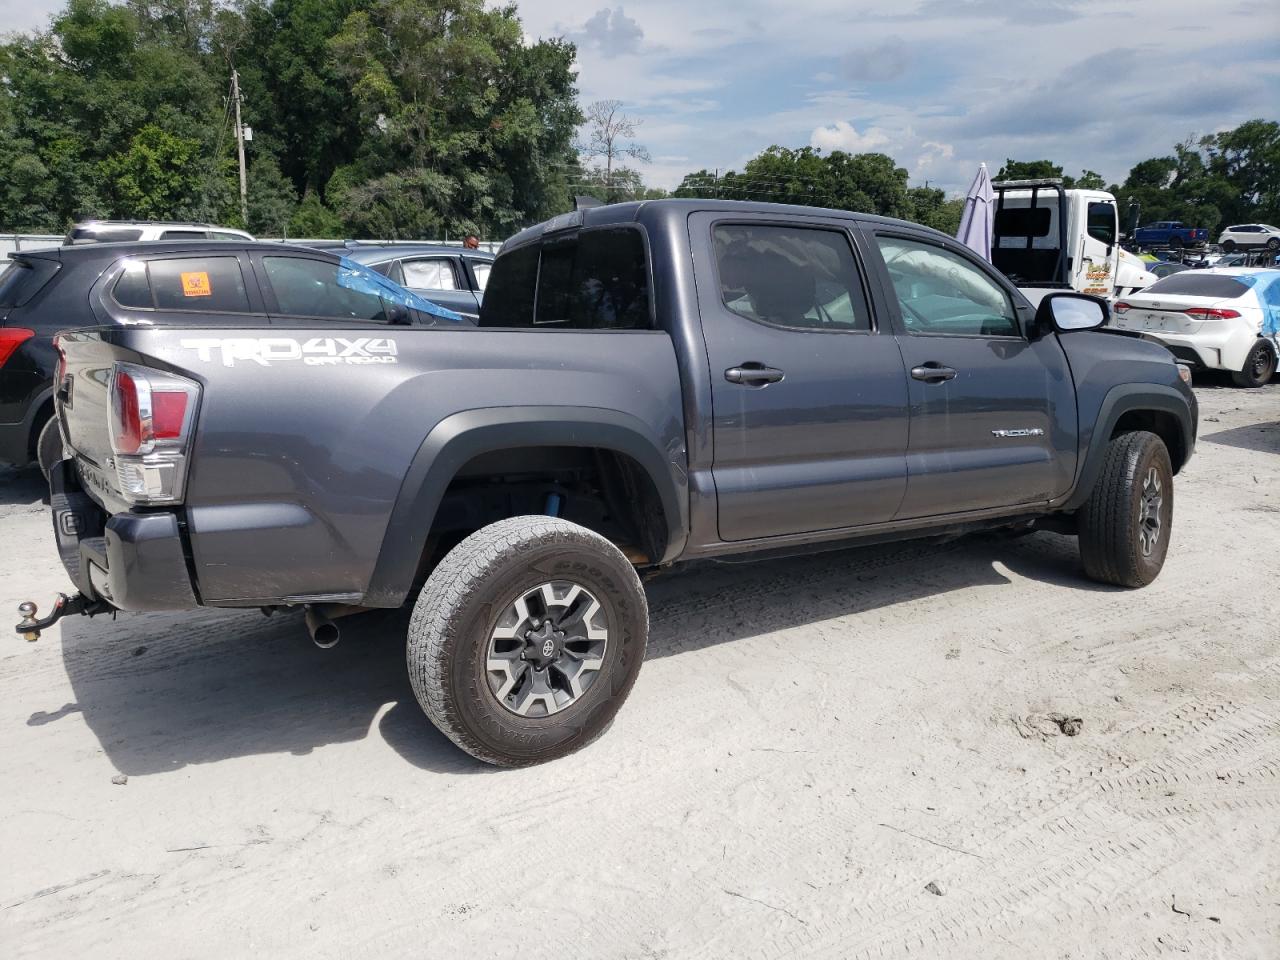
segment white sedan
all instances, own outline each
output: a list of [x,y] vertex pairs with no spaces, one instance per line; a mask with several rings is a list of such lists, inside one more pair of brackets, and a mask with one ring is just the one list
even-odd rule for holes
[[1197,367],[1229,371],[1238,386],[1257,387],[1267,383],[1276,372],[1278,348],[1277,329],[1280,324],[1280,270],[1231,268],[1180,271],[1114,303],[1111,327],[1148,334],[1164,342],[1179,360]]

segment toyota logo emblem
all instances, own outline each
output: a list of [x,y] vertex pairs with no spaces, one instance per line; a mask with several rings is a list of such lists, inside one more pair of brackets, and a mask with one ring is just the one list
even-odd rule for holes
[[555,649],[555,645],[553,640],[547,639],[542,646],[542,656],[545,658],[549,658],[553,653]]

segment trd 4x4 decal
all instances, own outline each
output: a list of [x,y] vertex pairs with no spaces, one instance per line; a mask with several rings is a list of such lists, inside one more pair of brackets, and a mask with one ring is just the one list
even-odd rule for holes
[[300,361],[307,365],[318,366],[398,363],[396,340],[389,338],[365,338],[317,337],[304,340],[286,337],[202,338],[183,338],[180,342],[181,347],[196,351],[200,360],[206,362],[220,361],[223,366],[234,367],[237,361],[269,366],[278,362]]

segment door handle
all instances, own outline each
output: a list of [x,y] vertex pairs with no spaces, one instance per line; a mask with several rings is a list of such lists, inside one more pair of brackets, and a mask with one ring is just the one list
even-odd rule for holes
[[940,383],[954,379],[957,375],[957,370],[932,361],[912,368],[911,375],[914,379],[928,383]]
[[784,371],[756,362],[747,362],[737,366],[729,368],[724,371],[724,378],[731,383],[761,386],[782,381],[785,375]]

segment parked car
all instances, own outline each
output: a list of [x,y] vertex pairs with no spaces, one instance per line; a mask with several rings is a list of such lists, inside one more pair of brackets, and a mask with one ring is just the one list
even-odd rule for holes
[[99,242],[126,242],[137,241],[146,242],[180,240],[253,241],[254,237],[246,231],[204,223],[185,222],[89,220],[79,223],[72,227],[64,238],[65,244],[79,244]]
[[1153,264],[1148,267],[1148,271],[1158,279],[1162,279],[1167,276],[1190,269],[1188,265],[1178,262],[1167,261]]
[[1239,248],[1264,247],[1272,251],[1280,252],[1280,228],[1266,224],[1245,224],[1225,227],[1218,241],[1223,250],[1229,253]]
[[643,663],[649,620],[637,568],[659,573],[678,561],[997,528],[1077,533],[1086,574],[1102,582],[1138,588],[1158,576],[1169,546],[1174,477],[1195,448],[1197,405],[1184,372],[1162,345],[1102,331],[1106,301],[1069,291],[1047,294],[1036,310],[1006,277],[950,237],[915,224],[867,215],[768,204],[676,199],[598,207],[561,216],[509,239],[494,264],[477,329],[398,328],[383,319],[311,320],[255,334],[231,318],[175,327],[114,326],[63,334],[57,409],[70,454],[52,473],[57,548],[81,592],[41,621],[28,606],[20,631],[33,634],[64,613],[221,607],[305,608],[312,637],[324,647],[339,641],[338,615],[416,602],[406,650],[413,689],[428,717],[463,749],[490,763],[523,766],[567,753],[597,738],[623,703]]
[[474,322],[478,320],[481,302],[494,256],[480,251],[445,245],[406,244],[397,246],[353,246],[346,248],[345,255],[355,261],[369,266],[410,290]]
[[400,288],[386,277],[337,255],[308,248],[242,241],[98,243],[18,253],[0,272],[0,461],[21,466],[37,461],[46,472],[60,456],[61,442],[52,416],[56,354],[52,340],[57,331],[104,324],[200,323],[242,328],[296,324],[300,317],[345,321],[429,323],[441,318],[457,321],[460,317]]
[[1237,386],[1258,387],[1269,382],[1276,371],[1278,350],[1277,327],[1280,322],[1280,270],[1214,268],[1177,273],[1113,305],[1113,328],[1149,334],[1167,345],[1177,359],[1200,368],[1230,371]]
[[1139,247],[1168,246],[1173,247],[1191,247],[1202,246],[1209,241],[1209,231],[1205,228],[1188,227],[1179,221],[1158,221],[1146,226],[1136,228],[1131,241]]

